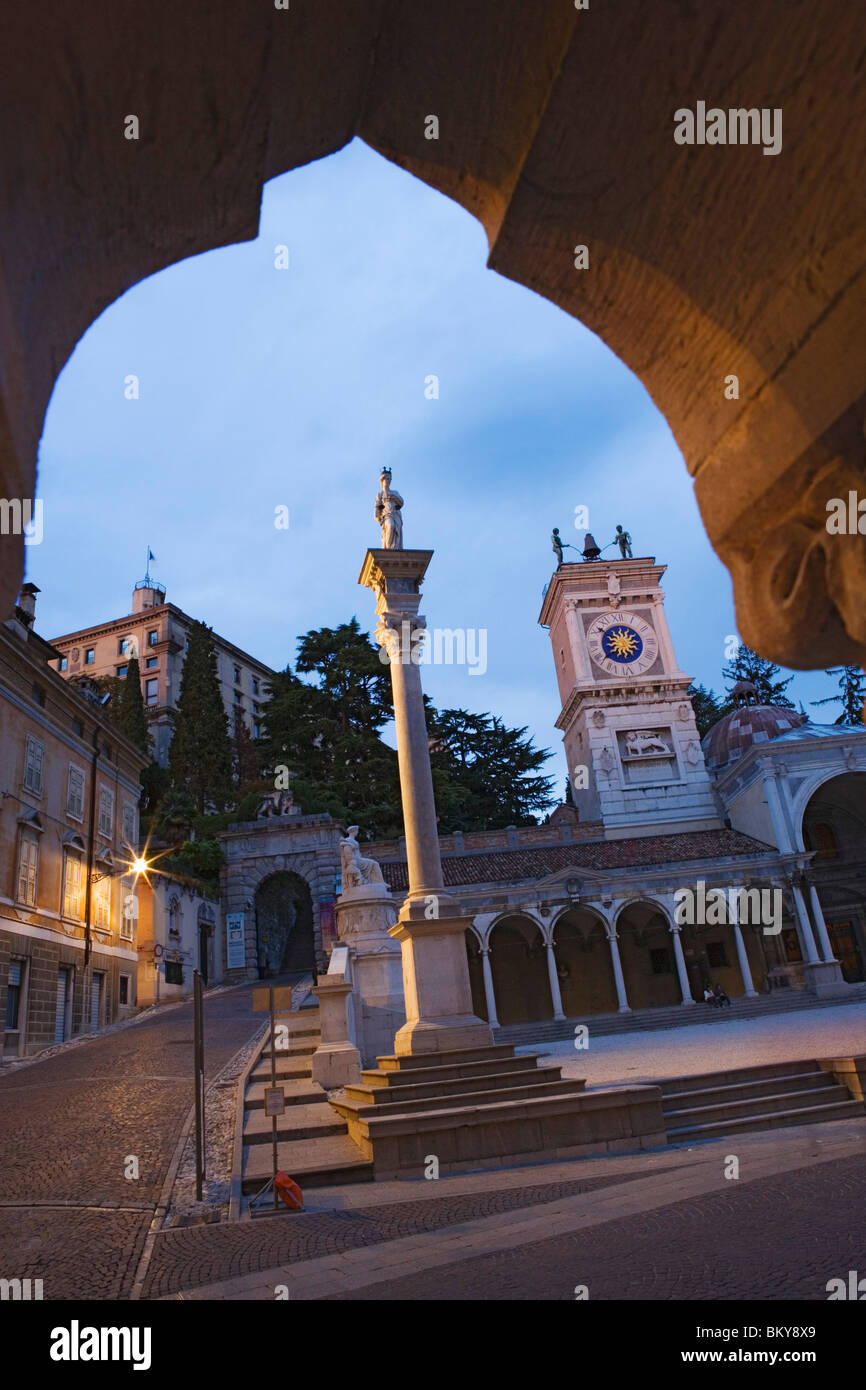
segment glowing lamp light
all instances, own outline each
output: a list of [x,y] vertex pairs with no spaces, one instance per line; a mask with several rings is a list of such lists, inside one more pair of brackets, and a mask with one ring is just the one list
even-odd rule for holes
[[146,859],[141,857],[137,857],[133,860],[132,869],[135,874],[139,875],[146,871],[148,867],[148,863]]

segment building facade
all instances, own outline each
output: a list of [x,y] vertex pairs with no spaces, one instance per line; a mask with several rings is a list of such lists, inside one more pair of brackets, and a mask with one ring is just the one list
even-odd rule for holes
[[138,844],[139,774],[146,761],[138,749],[107,722],[103,708],[62,679],[55,669],[58,652],[34,632],[36,586],[24,585],[14,615],[0,626],[0,1006],[4,1023],[2,1056],[15,1059],[128,1016],[137,1008],[137,883],[129,868]]
[[[135,585],[130,614],[53,639],[58,654],[56,668],[65,679],[76,679],[82,676],[126,678],[130,656],[135,654],[139,663],[143,696],[153,739],[153,756],[160,766],[166,766],[173,725],[173,712],[177,706],[192,619],[173,604],[166,603],[166,590],[149,576]],[[215,633],[213,637],[221,692],[232,734],[238,717],[243,719],[252,738],[259,736],[267,686],[274,673],[270,668]]]
[[[662,568],[651,558],[560,564],[546,590],[540,620],[549,629],[562,706],[557,725],[563,731],[575,806],[560,806],[546,825],[441,836],[444,884],[474,921],[465,935],[475,1013],[495,1027],[596,1018],[649,1010],[698,1007],[716,985],[732,999],[774,994],[778,1003],[797,1001],[804,992],[848,998],[866,982],[866,730],[811,725],[793,711],[740,710],[723,721],[700,743],[688,690],[690,678],[679,668],[664,611]],[[325,816],[306,817],[297,812],[231,828],[222,838],[227,854],[223,897],[239,928],[235,978],[249,978],[315,954],[320,966],[327,950],[321,922],[329,919],[330,882],[339,883],[340,827]],[[365,842],[364,853],[378,860],[397,904],[409,886],[404,843]],[[298,880],[314,905],[307,914],[297,910]],[[308,943],[292,947],[292,933]]]
[[197,880],[160,870],[149,876],[147,883],[141,882],[139,894],[138,939],[138,1001],[140,1006],[164,1003],[187,997],[192,993],[194,971],[200,971],[205,988],[217,984],[223,979],[224,948],[222,938],[222,917],[218,895],[207,892]]

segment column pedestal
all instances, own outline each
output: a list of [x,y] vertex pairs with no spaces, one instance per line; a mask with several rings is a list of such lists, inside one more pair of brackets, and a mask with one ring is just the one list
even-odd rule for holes
[[[490,1046],[493,1040],[490,1025],[474,1015],[466,953],[465,932],[473,919],[455,913],[436,918],[426,918],[424,903],[407,899],[396,924],[388,933],[401,944],[406,1021],[393,1038],[395,1055],[410,1055]],[[448,910],[443,896],[437,901]]]
[[327,1091],[360,1082],[360,1054],[351,1039],[351,1002],[352,984],[340,974],[322,976],[312,992],[318,996],[321,1042],[311,1060],[311,1077]]
[[364,1066],[375,1066],[376,1057],[390,1053],[395,1033],[405,1021],[406,1016],[403,992],[401,948],[389,933],[396,920],[397,910],[385,883],[373,883],[344,889],[337,902],[337,930],[339,939],[351,950],[355,1036]]

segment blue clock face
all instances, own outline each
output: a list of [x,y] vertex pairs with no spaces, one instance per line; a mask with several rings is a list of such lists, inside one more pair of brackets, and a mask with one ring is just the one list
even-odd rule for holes
[[644,649],[644,643],[638,632],[632,626],[621,623],[607,628],[601,635],[601,646],[605,656],[618,663],[631,663],[639,659]]

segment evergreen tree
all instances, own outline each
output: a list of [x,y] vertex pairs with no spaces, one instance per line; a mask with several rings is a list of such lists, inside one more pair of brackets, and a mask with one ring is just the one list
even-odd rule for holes
[[234,775],[238,789],[248,786],[259,778],[259,752],[248,728],[243,712],[239,707],[234,710],[235,717],[232,744]]
[[295,774],[290,785],[297,803],[309,812],[328,812],[336,818],[357,820],[364,838],[390,837],[403,833],[396,752],[381,740],[378,730],[390,719],[390,672],[378,659],[378,651],[354,621],[337,629],[312,632],[299,640],[299,667],[318,676],[318,684],[303,682],[288,667],[269,683],[270,698],[264,708],[263,763],[273,781],[282,765]]
[[564,805],[574,806],[574,801],[572,788],[570,778],[567,777],[565,784]]
[[200,815],[209,810],[221,811],[232,803],[232,752],[227,719],[219,686],[216,655],[211,629],[201,622],[194,622],[190,630],[188,649],[183,669],[169,757],[170,781],[174,791],[187,791]]
[[761,657],[747,645],[741,645],[737,657],[723,668],[723,676],[728,685],[728,691],[722,706],[723,714],[741,706],[744,702],[741,698],[732,696],[731,689],[737,681],[750,681],[756,686],[756,693],[753,702],[760,705],[772,705],[794,708],[793,702],[788,698],[786,691],[794,676],[781,680],[777,679],[781,670],[779,666]]
[[841,693],[816,701],[811,701],[812,705],[842,704],[842,712],[833,723],[839,725],[862,726],[864,722],[864,702],[866,702],[866,673],[857,665],[848,665],[824,671],[829,676],[837,676]]
[[552,778],[540,773],[551,753],[535,748],[526,728],[508,728],[499,717],[452,709],[439,712],[429,707],[427,713],[440,833],[455,829],[494,829],[536,823],[536,813],[545,811],[556,801]]
[[120,690],[115,705],[114,720],[118,728],[148,756],[150,752],[150,736],[141,687],[138,658],[133,654],[129,659],[126,678],[120,682]]
[[713,691],[704,687],[700,684],[692,683],[689,687],[687,692],[691,700],[699,737],[701,740],[713,725],[723,716],[724,711],[721,703]]

